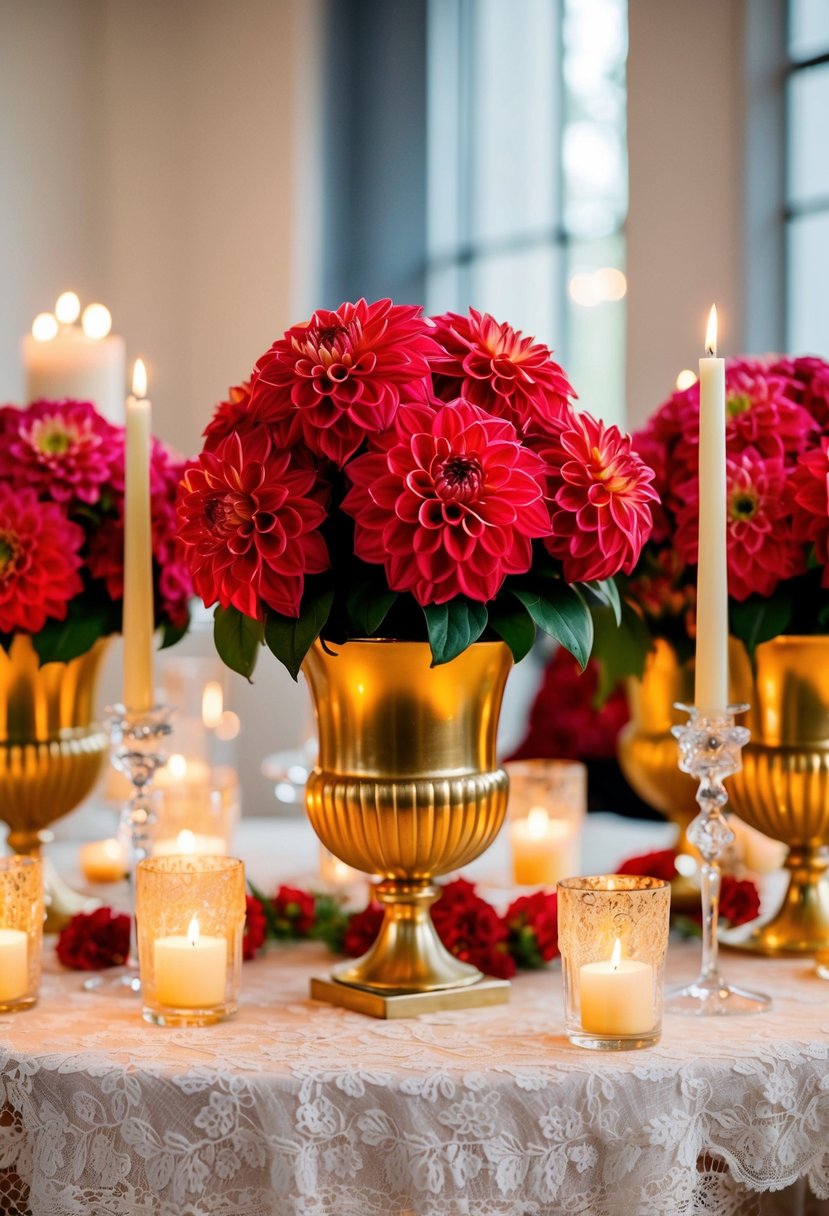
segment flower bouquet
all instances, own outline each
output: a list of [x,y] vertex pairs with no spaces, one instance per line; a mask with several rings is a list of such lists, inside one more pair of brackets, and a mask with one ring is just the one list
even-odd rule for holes
[[316,312],[308,322],[291,328],[257,361],[249,381],[233,389],[206,429],[204,450],[185,474],[179,502],[180,531],[196,589],[207,605],[217,604],[214,640],[226,664],[249,677],[263,642],[295,677],[314,639],[333,644],[381,636],[430,642],[433,664],[449,662],[478,639],[501,638],[518,661],[530,649],[539,626],[586,664],[594,635],[589,603],[603,600],[618,615],[622,610],[612,575],[632,570],[651,528],[652,472],[633,450],[628,436],[572,408],[573,390],[547,347],[476,311],[425,318],[417,307],[362,301]]

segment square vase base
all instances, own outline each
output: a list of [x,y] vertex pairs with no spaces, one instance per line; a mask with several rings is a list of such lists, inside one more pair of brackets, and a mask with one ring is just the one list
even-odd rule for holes
[[661,1034],[659,1030],[637,1035],[610,1036],[599,1035],[581,1030],[567,1031],[567,1037],[573,1045],[593,1050],[606,1051],[619,1051],[640,1049],[652,1046],[660,1040]]
[[310,994],[312,998],[374,1017],[386,1019],[398,1019],[414,1017],[425,1013],[506,1004],[509,998],[510,982],[505,980],[486,978],[466,987],[439,990],[423,993],[409,993],[398,995],[383,995],[341,983],[328,977],[312,977],[310,987]]

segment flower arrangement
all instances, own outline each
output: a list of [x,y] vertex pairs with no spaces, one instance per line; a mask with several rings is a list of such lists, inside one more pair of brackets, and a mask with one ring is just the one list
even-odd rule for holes
[[[721,875],[719,899],[719,921],[724,927],[733,928],[755,920],[760,914],[760,894],[753,880],[726,873]],[[680,876],[676,866],[677,851],[673,849],[664,849],[629,858],[618,867],[618,874],[651,877],[674,883]],[[695,895],[691,911],[686,900],[680,900],[679,908],[671,907],[671,919],[674,924],[694,933],[701,928],[702,912],[699,899]]]
[[[7,649],[16,633],[30,634],[41,662],[72,659],[89,650],[97,639],[120,629],[123,588],[124,430],[104,419],[89,402],[66,400],[55,402],[39,401],[22,410],[10,405],[0,407],[0,645]],[[187,630],[192,584],[176,534],[175,499],[184,464],[156,439],[151,453],[151,498],[155,591],[159,625],[163,626],[165,646],[176,640]]]
[[[829,469],[829,364],[817,358],[733,359],[726,362],[728,571],[730,628],[752,654],[755,646],[784,632],[823,633],[829,629],[829,503],[826,498]],[[626,591],[640,608],[651,635],[667,637],[684,657],[689,654],[694,631],[698,498],[699,385],[695,384],[664,401],[634,441],[655,470],[660,503],[654,512],[654,529]]]
[[185,474],[179,499],[180,532],[197,592],[208,606],[216,603],[215,636],[218,651],[228,665],[250,677],[263,641],[294,676],[314,639],[341,644],[350,638],[380,636],[429,641],[435,664],[449,661],[480,637],[503,638],[518,661],[531,647],[537,626],[557,639],[585,665],[594,636],[589,602],[602,601],[620,615],[622,610],[612,576],[633,569],[651,527],[652,472],[633,450],[628,436],[572,408],[573,390],[547,347],[484,314],[423,316],[417,307],[362,300],[315,313],[308,322],[291,328],[257,361],[249,381],[231,390],[206,429],[203,452]]

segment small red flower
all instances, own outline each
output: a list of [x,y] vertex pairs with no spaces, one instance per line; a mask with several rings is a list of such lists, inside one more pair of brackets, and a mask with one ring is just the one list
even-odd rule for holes
[[829,586],[829,438],[822,437],[818,448],[802,455],[790,479],[789,493],[793,514],[793,527],[795,535],[800,541],[814,544],[816,557],[823,567],[822,582],[824,587]]
[[508,929],[510,952],[519,966],[537,968],[558,956],[557,894],[540,891],[529,895],[521,896],[510,904],[504,918]]
[[277,450],[265,427],[251,432],[233,433],[219,443],[214,451],[203,451],[197,463],[185,472],[179,497],[180,538],[185,546],[195,589],[208,606],[218,601],[225,608],[232,605],[250,618],[260,619],[263,604],[289,617],[298,617],[305,576],[322,572],[330,566],[326,544],[317,530],[325,519],[328,492],[311,460],[303,460],[295,450]]
[[357,458],[347,468],[353,484],[342,506],[355,520],[355,553],[366,562],[384,565],[391,590],[410,591],[421,605],[445,603],[461,593],[483,603],[493,598],[508,574],[525,573],[532,563],[532,538],[545,536],[551,530],[543,492],[544,472],[540,458],[520,444],[513,426],[462,400],[434,409],[417,405],[401,405],[393,428],[375,441],[379,449]]
[[508,419],[521,435],[534,431],[545,431],[568,411],[569,402],[576,396],[563,370],[552,358],[551,351],[544,345],[485,314],[470,308],[468,316],[449,313],[434,317],[435,335],[444,352],[431,360],[438,396],[446,401],[462,397],[492,414]]
[[67,518],[63,508],[57,503],[39,502],[34,491],[26,488],[14,489],[7,483],[0,482],[0,632],[9,633],[19,630],[34,634],[42,629],[47,619],[65,620],[70,600],[81,591],[83,585],[78,571],[83,563],[79,554],[84,538],[82,529]]
[[251,416],[269,423],[290,423],[290,438],[301,438],[312,451],[328,457],[341,467],[368,436],[386,430],[393,422],[402,396],[425,396],[430,357],[437,349],[419,307],[395,305],[388,298],[369,304],[364,300],[342,304],[336,311],[318,310],[307,323],[288,330],[257,363],[251,385]]
[[383,921],[385,913],[384,907],[376,902],[370,902],[366,908],[350,917],[343,939],[343,952],[350,957],[359,957],[370,949],[376,939]]
[[671,882],[677,875],[675,863],[676,854],[674,849],[667,849],[654,851],[629,858],[616,868],[616,873],[623,875],[648,877]]
[[253,896],[246,895],[246,914],[243,941],[243,960],[250,960],[254,958],[265,941],[267,924],[262,903]]
[[719,914],[721,920],[733,928],[753,920],[759,916],[760,908],[760,899],[757,887],[753,881],[746,879],[738,879],[731,875],[723,875],[721,880]]
[[297,937],[307,937],[315,924],[315,900],[313,894],[291,886],[280,885],[273,900],[273,909],[277,928],[284,927],[286,931],[286,936]]
[[60,933],[56,946],[57,957],[65,967],[78,970],[95,970],[125,964],[129,951],[130,921],[129,915],[117,913],[108,907],[102,907],[90,913],[77,913]]
[[445,885],[440,898],[432,907],[432,918],[438,934],[444,946],[459,959],[477,967],[486,974],[501,978],[509,978],[515,974],[516,964],[509,952],[507,927],[491,905],[477,895],[474,885],[460,877]]

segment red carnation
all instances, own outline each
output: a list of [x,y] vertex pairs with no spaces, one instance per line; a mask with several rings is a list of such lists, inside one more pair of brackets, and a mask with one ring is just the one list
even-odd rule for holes
[[534,969],[558,957],[557,894],[540,891],[529,895],[521,896],[510,904],[504,918],[508,929],[510,953],[518,965]]
[[646,877],[664,880],[670,882],[676,877],[677,873],[675,863],[676,854],[674,849],[667,849],[654,851],[629,858],[617,867],[616,874]]
[[265,941],[267,924],[263,906],[259,900],[250,895],[246,895],[246,913],[243,940],[243,960],[250,960],[254,958]]
[[82,564],[79,554],[84,538],[82,529],[67,518],[61,505],[39,501],[34,491],[26,488],[14,489],[7,483],[0,483],[0,631],[6,633],[22,630],[34,634],[42,629],[48,618],[65,620],[70,600],[82,590],[82,582],[78,572]]
[[90,913],[77,913],[60,933],[56,946],[57,957],[65,967],[78,970],[95,970],[125,964],[129,951],[130,925],[130,916],[118,913],[107,907],[102,907]]
[[350,957],[359,957],[370,949],[376,939],[383,921],[385,913],[384,907],[376,902],[371,902],[360,912],[353,914],[349,919],[343,939],[343,952]]
[[756,919],[760,912],[760,899],[757,887],[753,881],[746,879],[738,879],[731,875],[723,875],[721,879],[719,910],[719,919],[733,928]]
[[477,967],[486,974],[502,978],[509,978],[515,974],[516,964],[509,952],[507,927],[491,905],[477,895],[474,885],[460,878],[445,885],[441,896],[432,909],[432,919],[443,945],[456,957]]
[[308,323],[291,328],[257,363],[251,385],[250,416],[269,423],[289,423],[291,439],[301,437],[312,451],[328,457],[341,467],[367,437],[391,427],[402,396],[425,397],[430,357],[437,349],[419,307],[396,305],[386,298],[368,305],[364,299],[355,304],[343,303],[336,311],[318,310]]
[[187,556],[196,591],[208,606],[218,601],[225,608],[232,605],[251,618],[261,618],[263,603],[286,616],[298,617],[305,575],[320,573],[329,567],[328,549],[316,529],[325,521],[328,492],[311,460],[303,460],[295,450],[277,450],[265,428],[246,433],[233,433],[219,443],[214,452],[203,451],[197,464],[185,472],[179,499],[180,538],[187,548]]
[[431,360],[437,393],[445,402],[460,396],[492,414],[505,418],[522,434],[537,430],[544,431],[568,411],[569,401],[576,396],[563,370],[552,358],[551,351],[544,345],[485,314],[470,308],[466,317],[451,312],[435,317],[435,337],[444,351]]
[[540,458],[520,444],[513,426],[460,399],[436,410],[420,405],[401,405],[393,428],[375,442],[379,449],[357,458],[347,468],[353,484],[342,508],[356,520],[355,553],[366,562],[384,565],[391,589],[411,592],[421,605],[445,603],[460,594],[482,603],[493,599],[507,575],[525,573],[532,563],[532,539],[549,534],[549,518],[543,492],[544,470]]
[[313,894],[291,886],[280,885],[273,900],[273,906],[275,925],[279,936],[296,937],[306,937],[311,931],[315,922],[315,900]]

